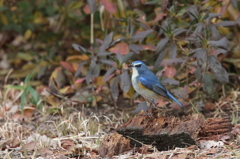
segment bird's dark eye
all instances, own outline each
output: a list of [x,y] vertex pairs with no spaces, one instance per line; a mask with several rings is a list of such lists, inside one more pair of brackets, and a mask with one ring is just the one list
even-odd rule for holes
[[138,68],[141,67],[141,64],[137,64],[137,65],[134,66]]

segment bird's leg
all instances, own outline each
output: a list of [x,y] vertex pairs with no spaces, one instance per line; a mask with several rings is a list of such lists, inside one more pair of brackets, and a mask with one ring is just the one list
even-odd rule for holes
[[[153,104],[149,100],[146,100],[146,104],[148,108],[147,110],[145,110],[145,112],[143,114],[141,114],[141,116],[152,116],[152,110],[150,110],[151,109],[151,105]],[[149,110],[150,110],[150,113]],[[148,104],[148,103],[150,103]],[[149,105],[150,104],[150,105]],[[149,107],[150,107],[150,108]]]
[[152,100],[146,100],[150,103],[148,111],[149,109],[150,111],[150,113],[148,114],[152,115]]
[[[150,108],[150,113],[152,117],[155,116],[157,116],[158,112],[157,114],[158,111],[156,113],[156,110],[160,110],[161,111],[163,110],[156,105],[158,104],[154,102],[154,99],[150,99],[149,102],[150,102],[150,106],[149,110]],[[154,109],[153,110],[153,108],[154,108]]]
[[[150,99],[151,105],[153,104],[156,108],[157,107],[156,102],[155,104],[154,99]],[[152,108],[151,107],[151,109],[152,109]]]
[[142,114],[144,115],[147,115],[152,117],[153,119],[154,117],[152,113],[153,107],[153,105],[156,106],[153,99],[149,100],[147,100],[147,103],[151,104],[149,106],[149,108],[146,113]]

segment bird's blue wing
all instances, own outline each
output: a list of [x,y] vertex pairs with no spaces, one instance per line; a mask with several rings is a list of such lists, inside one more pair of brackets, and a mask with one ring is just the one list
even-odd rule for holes
[[146,78],[142,77],[140,77],[139,80],[142,85],[158,94],[173,101],[174,101],[182,107],[185,107],[172,95],[171,95],[169,91],[167,91],[165,87],[159,82],[157,83]]
[[169,97],[167,93],[167,91],[164,86],[159,83],[156,83],[156,82],[146,78],[142,77],[139,78],[140,83],[146,87],[147,88],[151,90],[157,94],[158,94],[166,98],[170,98]]

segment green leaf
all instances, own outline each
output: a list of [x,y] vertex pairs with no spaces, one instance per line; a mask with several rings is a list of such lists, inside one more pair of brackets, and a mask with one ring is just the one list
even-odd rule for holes
[[164,47],[165,49],[169,40],[169,38],[167,37],[163,39],[158,42],[156,49],[156,54],[158,54],[163,51]]
[[91,13],[94,13],[96,9],[96,5],[95,0],[87,0],[87,2],[90,8]]
[[227,38],[225,37],[217,41],[209,41],[208,43],[209,45],[224,49],[228,51],[230,51],[231,47],[231,46]]
[[122,57],[122,59],[121,64],[126,62],[131,58],[134,53],[132,52],[130,52],[128,53]]
[[169,59],[173,59],[177,57],[177,46],[175,42],[171,43],[171,44],[169,48],[169,56],[168,54]]
[[20,109],[23,114],[23,112],[27,99],[27,92],[25,89],[21,96],[20,101]]
[[25,88],[25,86],[13,85],[6,85],[3,87],[10,88],[20,90],[24,90]]
[[86,61],[79,63],[78,68],[75,74],[74,73],[74,77],[78,77],[81,73],[81,70],[83,66],[89,62],[90,61]]
[[24,53],[20,52],[17,54],[17,58],[22,59],[28,61],[30,61],[34,59],[34,55],[33,57],[30,53]]
[[118,98],[119,94],[119,90],[118,86],[119,80],[119,76],[116,76],[113,81],[110,87],[111,94],[114,101],[116,102]]
[[199,82],[203,82],[201,81],[202,79],[201,80],[202,75],[201,70],[199,66],[198,66],[195,72],[194,73],[196,77]]
[[207,50],[202,48],[201,49],[197,49],[194,54],[194,55],[192,56],[197,58],[197,62],[199,66],[202,66],[206,64],[207,60]]
[[229,82],[229,77],[227,76],[229,76],[227,72],[222,66],[220,62],[218,60],[214,55],[211,55],[207,58],[209,59],[209,63],[210,69],[213,74],[218,81],[223,82]]
[[101,46],[100,47],[99,51],[101,51],[98,53],[102,53],[106,51],[105,50],[109,48],[113,40],[113,32],[110,33],[105,37],[103,42]]
[[220,26],[227,27],[234,26],[238,24],[236,21],[222,21],[218,23],[215,25]]
[[115,67],[113,67],[109,69],[108,70],[104,76],[103,77],[102,81],[105,82],[112,73],[116,71],[117,68]]
[[69,6],[69,8],[71,11],[74,10],[79,9],[82,5],[83,7],[83,2],[79,1],[77,1],[75,2]]
[[37,103],[39,100],[38,93],[32,88],[34,87],[28,86],[26,87],[26,91],[30,93],[31,94],[33,98],[35,103],[33,104],[37,104]]
[[148,30],[140,32],[130,38],[134,41],[139,41],[140,40],[141,41],[142,40],[147,36],[153,32],[153,30],[151,29]]
[[86,80],[88,84],[94,79],[92,78],[98,77],[101,69],[100,68],[100,64],[97,64],[95,59],[94,58],[91,62],[89,70],[86,76]]
[[160,65],[160,64],[163,60],[166,54],[166,49],[161,52],[159,54],[154,64],[154,68],[157,69]]
[[72,47],[76,50],[82,53],[86,53],[87,51],[85,48],[79,45],[74,43],[73,45],[72,43]]
[[8,8],[9,7],[3,6],[0,7],[0,12],[6,11]]
[[203,90],[209,94],[212,94],[213,92],[213,83],[211,75],[209,73],[205,73],[203,76],[203,82],[204,86],[203,84]]
[[35,73],[32,73],[28,75],[27,76],[24,81],[25,85],[26,84],[30,81],[34,74]]
[[127,70],[123,70],[121,75],[120,76],[120,85],[121,89],[125,92],[128,92],[130,88],[131,84],[131,82],[130,77]]
[[141,53],[139,52],[143,50],[143,47],[140,45],[138,45],[131,43],[129,45],[130,50],[137,54]]

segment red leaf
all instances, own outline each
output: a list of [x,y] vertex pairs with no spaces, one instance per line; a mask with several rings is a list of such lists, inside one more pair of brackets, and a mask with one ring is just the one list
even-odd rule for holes
[[86,7],[83,8],[84,13],[86,14],[90,14],[91,13],[89,5],[88,4],[84,6]]
[[115,4],[108,0],[101,0],[102,3],[107,11],[111,13],[115,13],[116,12],[116,8]]
[[128,44],[124,43],[125,42],[122,42],[118,43],[109,49],[110,52],[118,54],[116,53],[121,53],[119,54],[124,55],[130,52],[129,49],[129,48]]
[[194,72],[195,72],[197,68],[194,66],[189,66],[189,73],[194,74]]
[[[164,18],[167,14],[158,9],[155,9],[155,12],[156,16],[154,20],[155,22],[159,21],[163,19],[163,16]],[[160,11],[161,11],[161,12],[160,13]]]
[[63,67],[72,73],[75,73],[75,71],[71,64],[67,62],[63,61],[61,62],[60,62]]
[[163,75],[169,78],[173,78],[177,71],[176,71],[175,67],[171,66],[166,66],[164,69],[164,74]]
[[85,78],[82,78],[78,79],[74,82],[77,84],[77,83],[81,83],[87,79]]
[[145,50],[156,51],[156,47],[152,45],[142,45],[142,48]]

